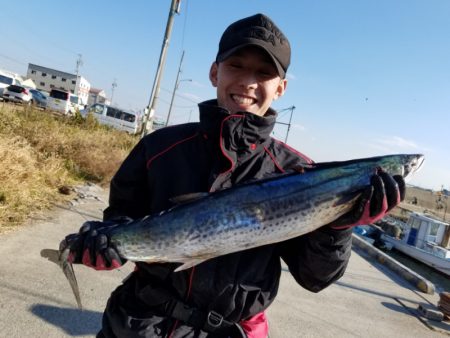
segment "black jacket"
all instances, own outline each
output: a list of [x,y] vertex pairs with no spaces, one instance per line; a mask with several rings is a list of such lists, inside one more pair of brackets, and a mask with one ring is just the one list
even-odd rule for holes
[[[235,184],[253,179],[260,179],[274,174],[288,171],[312,161],[305,156],[270,136],[275,123],[276,113],[270,109],[264,117],[248,113],[231,114],[217,106],[216,100],[200,103],[200,122],[174,126],[158,130],[144,137],[132,151],[113,178],[111,185],[109,206],[104,213],[105,221],[122,215],[137,219],[172,207],[171,198],[189,193],[208,192],[229,187]],[[163,336],[173,327],[174,320],[165,318],[164,308],[168,298],[178,299],[193,307],[207,311],[214,310],[230,321],[238,322],[265,310],[274,299],[277,293],[281,271],[281,257],[285,262],[297,282],[305,288],[314,292],[318,292],[342,276],[348,262],[351,246],[351,231],[338,231],[325,227],[310,233],[282,243],[264,246],[211,259],[191,269],[176,273],[171,273],[178,264],[153,264],[137,263],[137,272],[112,294],[106,313],[104,326],[108,326],[107,331],[113,326],[116,333],[128,329],[111,323],[124,316],[146,318],[143,326],[152,327],[153,336]],[[182,326],[177,332],[190,332],[191,328]]]

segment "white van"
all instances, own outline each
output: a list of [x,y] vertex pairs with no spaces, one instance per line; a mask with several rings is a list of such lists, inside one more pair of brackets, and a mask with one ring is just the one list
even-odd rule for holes
[[92,114],[99,122],[101,124],[107,125],[119,130],[125,131],[132,134],[136,134],[140,131],[140,127],[139,118],[137,114],[133,112],[124,110],[119,108],[100,103],[96,103],[81,112],[82,116],[86,118],[87,114]]
[[49,96],[47,99],[47,109],[52,110],[63,113],[65,115],[69,114],[70,110],[70,93],[67,91],[55,89],[51,89]]
[[74,115],[77,110],[81,110],[84,108],[79,97],[67,91],[63,90],[56,89],[52,89],[47,100],[47,108],[51,110],[57,111],[62,113],[65,115]]
[[69,111],[73,114],[75,114],[77,110],[80,111],[84,109],[85,108],[81,100],[81,98],[76,95],[72,94],[71,93],[69,98],[70,102]]

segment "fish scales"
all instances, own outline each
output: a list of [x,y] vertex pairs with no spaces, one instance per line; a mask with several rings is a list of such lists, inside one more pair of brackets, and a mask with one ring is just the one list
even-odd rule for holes
[[122,256],[133,261],[159,262],[164,261],[185,263],[181,269],[197,264],[207,259],[250,248],[286,240],[304,234],[333,221],[351,209],[362,191],[370,184],[370,178],[380,166],[392,175],[398,174],[407,176],[416,170],[410,162],[415,162],[419,168],[423,157],[419,155],[392,155],[366,159],[318,164],[302,173],[249,183],[215,193],[194,202],[181,205],[170,210],[115,229],[110,232],[111,239]]
[[[277,176],[273,178],[251,182],[213,193],[189,203],[183,204],[164,212],[125,224],[121,224],[101,229],[108,235],[122,257],[131,261],[156,262],[172,262],[183,263],[174,271],[179,271],[193,266],[211,258],[263,245],[279,242],[302,235],[330,223],[353,208],[356,200],[370,183],[371,176],[380,168],[392,175],[402,175],[406,181],[419,170],[424,160],[423,154],[399,154],[337,162],[318,163],[304,169],[302,173]],[[60,265],[70,283],[80,309],[81,305],[78,287],[72,266],[67,258],[71,246],[65,246],[59,250],[45,249],[40,252],[42,256]]]

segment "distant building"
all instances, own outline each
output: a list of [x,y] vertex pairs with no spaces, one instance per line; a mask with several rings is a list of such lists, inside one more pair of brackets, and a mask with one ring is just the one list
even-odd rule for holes
[[89,95],[87,104],[90,105],[97,103],[109,104],[109,100],[106,98],[106,94],[104,90],[96,88],[92,88],[92,86],[89,91]]
[[49,92],[53,89],[59,89],[67,91],[78,96],[81,100],[82,104],[87,104],[89,96],[90,84],[84,77],[69,73],[33,64],[28,63],[27,77],[32,79],[35,83],[37,89]]

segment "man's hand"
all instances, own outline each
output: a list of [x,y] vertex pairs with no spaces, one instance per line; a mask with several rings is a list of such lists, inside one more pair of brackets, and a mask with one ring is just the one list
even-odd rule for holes
[[399,204],[405,197],[405,181],[401,175],[392,176],[382,170],[378,170],[376,174],[371,177],[371,184],[363,193],[360,199],[354,209],[339,218],[330,225],[332,229],[346,229],[354,226],[371,224],[383,218],[385,214]]
[[121,267],[127,261],[121,258],[115,247],[111,244],[108,236],[105,230],[116,223],[110,222],[88,221],[82,225],[78,233],[69,235],[61,242],[60,247],[70,247],[70,251],[68,259],[72,263],[80,263],[93,268],[96,270],[110,270]]

